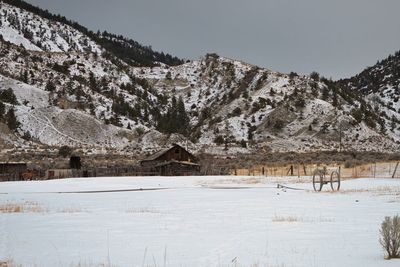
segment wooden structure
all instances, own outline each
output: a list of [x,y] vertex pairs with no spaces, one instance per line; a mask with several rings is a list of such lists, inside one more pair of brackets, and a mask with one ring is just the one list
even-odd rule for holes
[[196,163],[190,162],[169,161],[164,163],[159,164],[154,167],[155,171],[161,175],[162,176],[182,176],[199,175],[200,173],[200,165]]
[[45,179],[59,179],[68,178],[77,177],[81,176],[76,171],[75,173],[73,169],[50,169],[46,171],[45,175]]
[[0,162],[0,181],[17,181],[22,180],[22,174],[27,171],[27,165],[26,163],[16,162]]
[[196,175],[200,175],[200,166],[196,157],[179,145],[175,144],[172,147],[158,152],[145,159],[140,162],[140,166],[142,170],[157,175],[169,176]]

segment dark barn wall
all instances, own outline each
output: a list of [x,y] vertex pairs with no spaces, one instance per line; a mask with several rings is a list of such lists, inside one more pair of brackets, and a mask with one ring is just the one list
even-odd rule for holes
[[200,173],[200,166],[198,165],[190,165],[177,162],[171,162],[168,164],[163,165],[155,168],[159,175],[164,176],[182,176],[199,175]]

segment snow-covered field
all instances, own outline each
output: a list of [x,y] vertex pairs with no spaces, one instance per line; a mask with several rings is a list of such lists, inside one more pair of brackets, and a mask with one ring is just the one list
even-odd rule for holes
[[[341,193],[333,193],[329,191],[317,193],[311,191],[311,184],[308,178],[282,178],[226,177],[144,177],[122,178],[70,179],[52,181],[8,182],[0,184],[0,262],[8,260],[23,266],[137,266],[363,266],[400,266],[400,260],[384,260],[384,254],[378,242],[380,224],[384,217],[400,213],[400,179],[362,179],[343,181]],[[305,190],[277,189],[277,183]],[[17,212],[8,212],[13,206]]]

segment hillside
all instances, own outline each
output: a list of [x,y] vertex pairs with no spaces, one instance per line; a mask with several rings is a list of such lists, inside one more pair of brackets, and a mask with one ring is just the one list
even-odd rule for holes
[[[379,115],[382,120],[380,127],[387,135],[398,141],[400,140],[400,104],[399,100],[400,96],[400,50],[393,55],[391,55],[385,59],[377,62],[374,66],[367,68],[359,74],[351,78],[338,81],[339,85],[348,90],[355,91],[362,95],[365,100],[372,108],[375,113]],[[365,108],[361,107],[359,108],[362,110]]]
[[26,49],[51,52],[87,52],[89,51],[98,53],[107,51],[122,60],[131,65],[138,66],[153,66],[162,63],[170,65],[182,64],[182,60],[162,52],[153,51],[150,46],[144,46],[135,41],[120,35],[113,34],[106,32],[94,32],[76,22],[69,20],[62,16],[52,14],[45,10],[41,9],[21,0],[4,0],[0,2],[1,8],[1,24],[0,33],[6,41],[12,42],[18,45],[23,45]]
[[[380,132],[363,121],[357,121],[353,116],[353,111],[363,102],[362,98],[338,87],[330,81],[316,77],[300,76],[294,73],[284,74],[260,68],[241,62],[210,54],[200,60],[173,67],[135,68],[135,76],[147,79],[154,88],[183,98],[186,108],[189,112],[194,132],[189,136],[202,145],[222,144],[229,147],[235,144],[240,147],[250,147],[270,151],[302,151],[326,149],[339,149],[340,143],[342,149],[353,150],[393,149],[392,142],[384,137]],[[378,118],[373,117],[370,122],[375,123]]]
[[[108,33],[93,33],[76,23],[31,6],[21,1],[9,1],[1,4],[0,35],[0,92],[11,90],[16,97],[14,103],[0,98],[5,108],[5,116],[0,116],[2,131],[0,142],[10,147],[30,147],[42,144],[53,146],[67,145],[86,149],[107,148],[129,153],[155,150],[174,142],[188,145],[193,151],[225,154],[280,151],[356,150],[395,151],[400,147],[392,140],[399,140],[400,132],[381,127],[389,123],[381,113],[371,108],[370,95],[364,95],[346,86],[321,78],[316,74],[309,76],[301,76],[294,73],[284,74],[213,54],[182,64],[180,60],[147,49],[134,41]],[[18,121],[11,124],[6,118],[12,110]],[[145,57],[135,57],[137,51]]]

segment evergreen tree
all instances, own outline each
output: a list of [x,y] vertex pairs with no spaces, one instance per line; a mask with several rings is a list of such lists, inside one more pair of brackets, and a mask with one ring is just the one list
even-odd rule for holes
[[189,126],[189,121],[190,121],[185,109],[185,106],[182,97],[180,97],[178,101],[177,108],[177,112],[178,132],[184,135],[186,135],[188,134]]
[[64,158],[70,156],[72,154],[73,150],[71,147],[64,145],[66,146],[62,146],[59,148],[58,155],[64,157]]
[[5,116],[5,107],[4,103],[0,101],[0,120],[2,120]]
[[178,122],[177,120],[178,116],[177,105],[177,101],[175,96],[172,97],[170,112],[169,113],[169,117],[167,120],[169,125],[168,130],[169,133],[173,133],[177,132],[177,126]]
[[393,115],[392,114],[391,123],[391,131],[394,131],[395,130],[398,123],[398,122],[397,118]]
[[28,72],[26,69],[25,71],[21,71],[20,76],[20,80],[24,82],[24,83],[28,83]]
[[339,105],[338,96],[336,92],[337,91],[333,91],[333,97],[332,104],[334,107],[338,107]]
[[67,94],[71,95],[74,94],[74,84],[73,80],[69,80],[66,85],[66,90]]
[[162,132],[169,133],[179,133],[185,135],[189,135],[189,118],[186,112],[184,103],[182,98],[180,97],[178,101],[175,96],[173,96],[171,102],[170,106],[169,106],[165,115],[160,115],[159,112],[153,112],[154,117],[157,121],[157,129]]
[[325,87],[322,89],[322,100],[326,101],[328,100],[330,95],[329,94],[329,89]]
[[17,99],[12,89],[10,88],[5,90],[4,90],[0,92],[0,100],[7,103],[14,105],[17,105],[18,103]]
[[310,78],[313,79],[315,81],[319,81],[320,80],[320,76],[318,72],[313,71],[312,73],[311,71]]
[[95,77],[93,72],[90,72],[89,75],[89,86],[92,90],[97,91],[99,91],[98,85]]
[[56,87],[54,84],[52,80],[49,80],[46,85],[45,88],[45,90],[51,92],[55,91]]
[[14,131],[20,126],[20,124],[17,119],[15,115],[15,113],[14,108],[10,108],[6,115],[6,122],[9,128],[10,129]]

